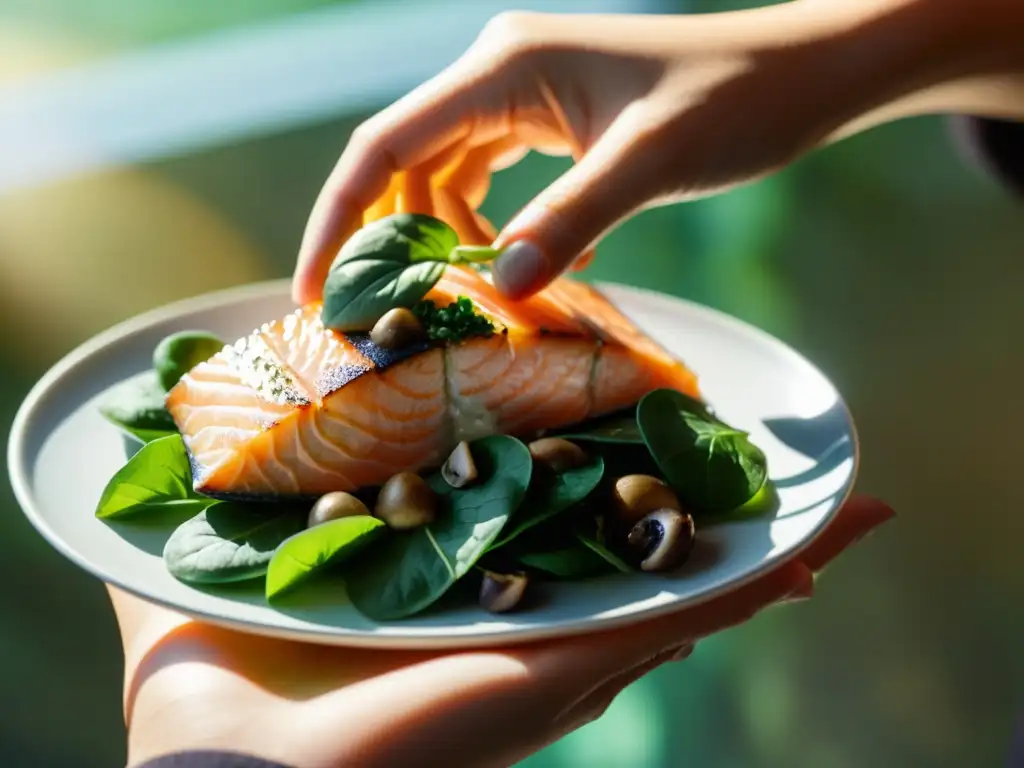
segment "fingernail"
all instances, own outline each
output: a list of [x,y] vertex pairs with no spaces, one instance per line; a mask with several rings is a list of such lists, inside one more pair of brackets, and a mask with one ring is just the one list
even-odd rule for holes
[[670,661],[676,662],[685,660],[694,652],[694,645],[688,644],[680,647],[671,657]]
[[782,598],[781,603],[794,603],[804,601],[813,597],[814,591],[814,582],[813,578],[809,578],[804,582],[799,585],[799,586]]
[[518,298],[529,292],[534,286],[544,278],[546,270],[546,261],[540,249],[534,244],[525,240],[519,240],[508,246],[499,258],[493,262],[492,269],[495,286],[504,294],[510,298]]

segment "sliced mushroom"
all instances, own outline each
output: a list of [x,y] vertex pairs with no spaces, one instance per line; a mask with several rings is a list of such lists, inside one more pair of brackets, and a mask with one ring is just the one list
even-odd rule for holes
[[373,327],[370,333],[371,342],[384,349],[398,349],[427,340],[427,333],[422,323],[410,309],[399,307],[390,310],[381,317]]
[[561,438],[543,438],[527,444],[534,461],[547,467],[554,472],[559,473],[585,465],[590,460],[585,451],[576,444]]
[[339,518],[360,515],[370,515],[369,510],[363,502],[351,494],[343,492],[332,492],[321,496],[313,506],[308,517],[308,528]]
[[682,510],[675,492],[664,481],[649,475],[635,474],[621,477],[615,481],[612,493],[612,502],[620,522],[630,527],[647,514],[659,509]]
[[412,472],[402,472],[391,477],[382,487],[376,501],[374,514],[394,530],[407,530],[431,523],[435,519],[438,500],[436,494],[422,477]]
[[474,482],[478,476],[478,471],[468,441],[461,441],[454,449],[441,469],[442,478],[453,488],[462,488]]
[[689,556],[695,541],[695,526],[691,515],[677,510],[664,508],[656,510],[643,518],[634,525],[628,536],[628,545],[639,560],[641,569],[645,571],[665,571],[681,565]]
[[481,586],[479,600],[482,607],[492,613],[502,613],[514,609],[520,602],[524,594],[529,581],[527,575],[523,572],[503,574],[485,571],[483,581]]

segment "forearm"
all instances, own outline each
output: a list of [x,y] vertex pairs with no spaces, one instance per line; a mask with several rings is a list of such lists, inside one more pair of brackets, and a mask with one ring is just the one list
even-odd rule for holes
[[1024,3],[1014,0],[843,0],[833,3],[804,0],[805,12],[820,12],[823,28],[819,38],[826,69],[824,80],[830,79],[836,89],[827,141],[897,119],[928,114],[966,114],[1005,119],[1024,119]]

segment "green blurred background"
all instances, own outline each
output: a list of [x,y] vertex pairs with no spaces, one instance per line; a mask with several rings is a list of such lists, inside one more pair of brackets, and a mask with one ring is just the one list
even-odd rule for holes
[[[896,522],[849,552],[820,581],[815,601],[777,609],[701,645],[690,660],[656,672],[624,692],[604,718],[525,762],[529,768],[724,766],[843,768],[850,766],[988,766],[1002,764],[1024,696],[1021,540],[1024,536],[1018,436],[1024,432],[1023,361],[1015,334],[1024,326],[1024,216],[1003,190],[957,158],[943,122],[936,117],[887,126],[818,153],[771,179],[708,201],[643,214],[607,238],[587,276],[657,288],[723,309],[773,332],[809,356],[832,377],[848,399],[864,439],[861,489],[884,497],[901,512]],[[60,356],[105,327],[150,307],[209,290],[289,274],[307,213],[324,178],[354,125],[398,95],[387,88],[333,96],[319,108],[280,102],[230,126],[199,120],[187,141],[130,139],[150,123],[213,115],[224,105],[199,93],[154,119],[160,88],[110,74],[145,73],[154,61],[175,68],[281,30],[348,28],[369,18],[380,42],[360,68],[319,69],[307,82],[352,82],[397,55],[408,69],[392,87],[409,87],[442,66],[414,46],[388,50],[388,23],[414,14],[446,61],[458,55],[486,17],[503,6],[557,9],[573,3],[375,2],[308,0],[0,0],[0,316],[9,330],[0,341],[0,424],[5,430],[28,388]],[[0,484],[3,598],[0,624],[0,766],[118,766],[124,760],[120,644],[102,585],[58,556],[26,523],[5,484]],[[484,210],[499,224],[566,166],[562,161],[533,156],[499,176]],[[709,11],[756,3],[621,1],[613,10]],[[115,137],[91,151],[54,151],[97,138]],[[77,123],[98,102],[107,122]],[[269,78],[267,92],[302,91]],[[119,134],[136,150],[115,152]]]

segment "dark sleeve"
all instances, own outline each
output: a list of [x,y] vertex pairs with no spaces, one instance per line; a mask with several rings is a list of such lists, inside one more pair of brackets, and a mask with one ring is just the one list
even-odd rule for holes
[[140,768],[291,768],[282,764],[268,761],[238,753],[205,751],[192,751],[172,754],[160,757],[143,764]]
[[953,119],[953,129],[958,145],[968,158],[989,173],[1015,195],[1024,197],[1024,123],[964,116]]

